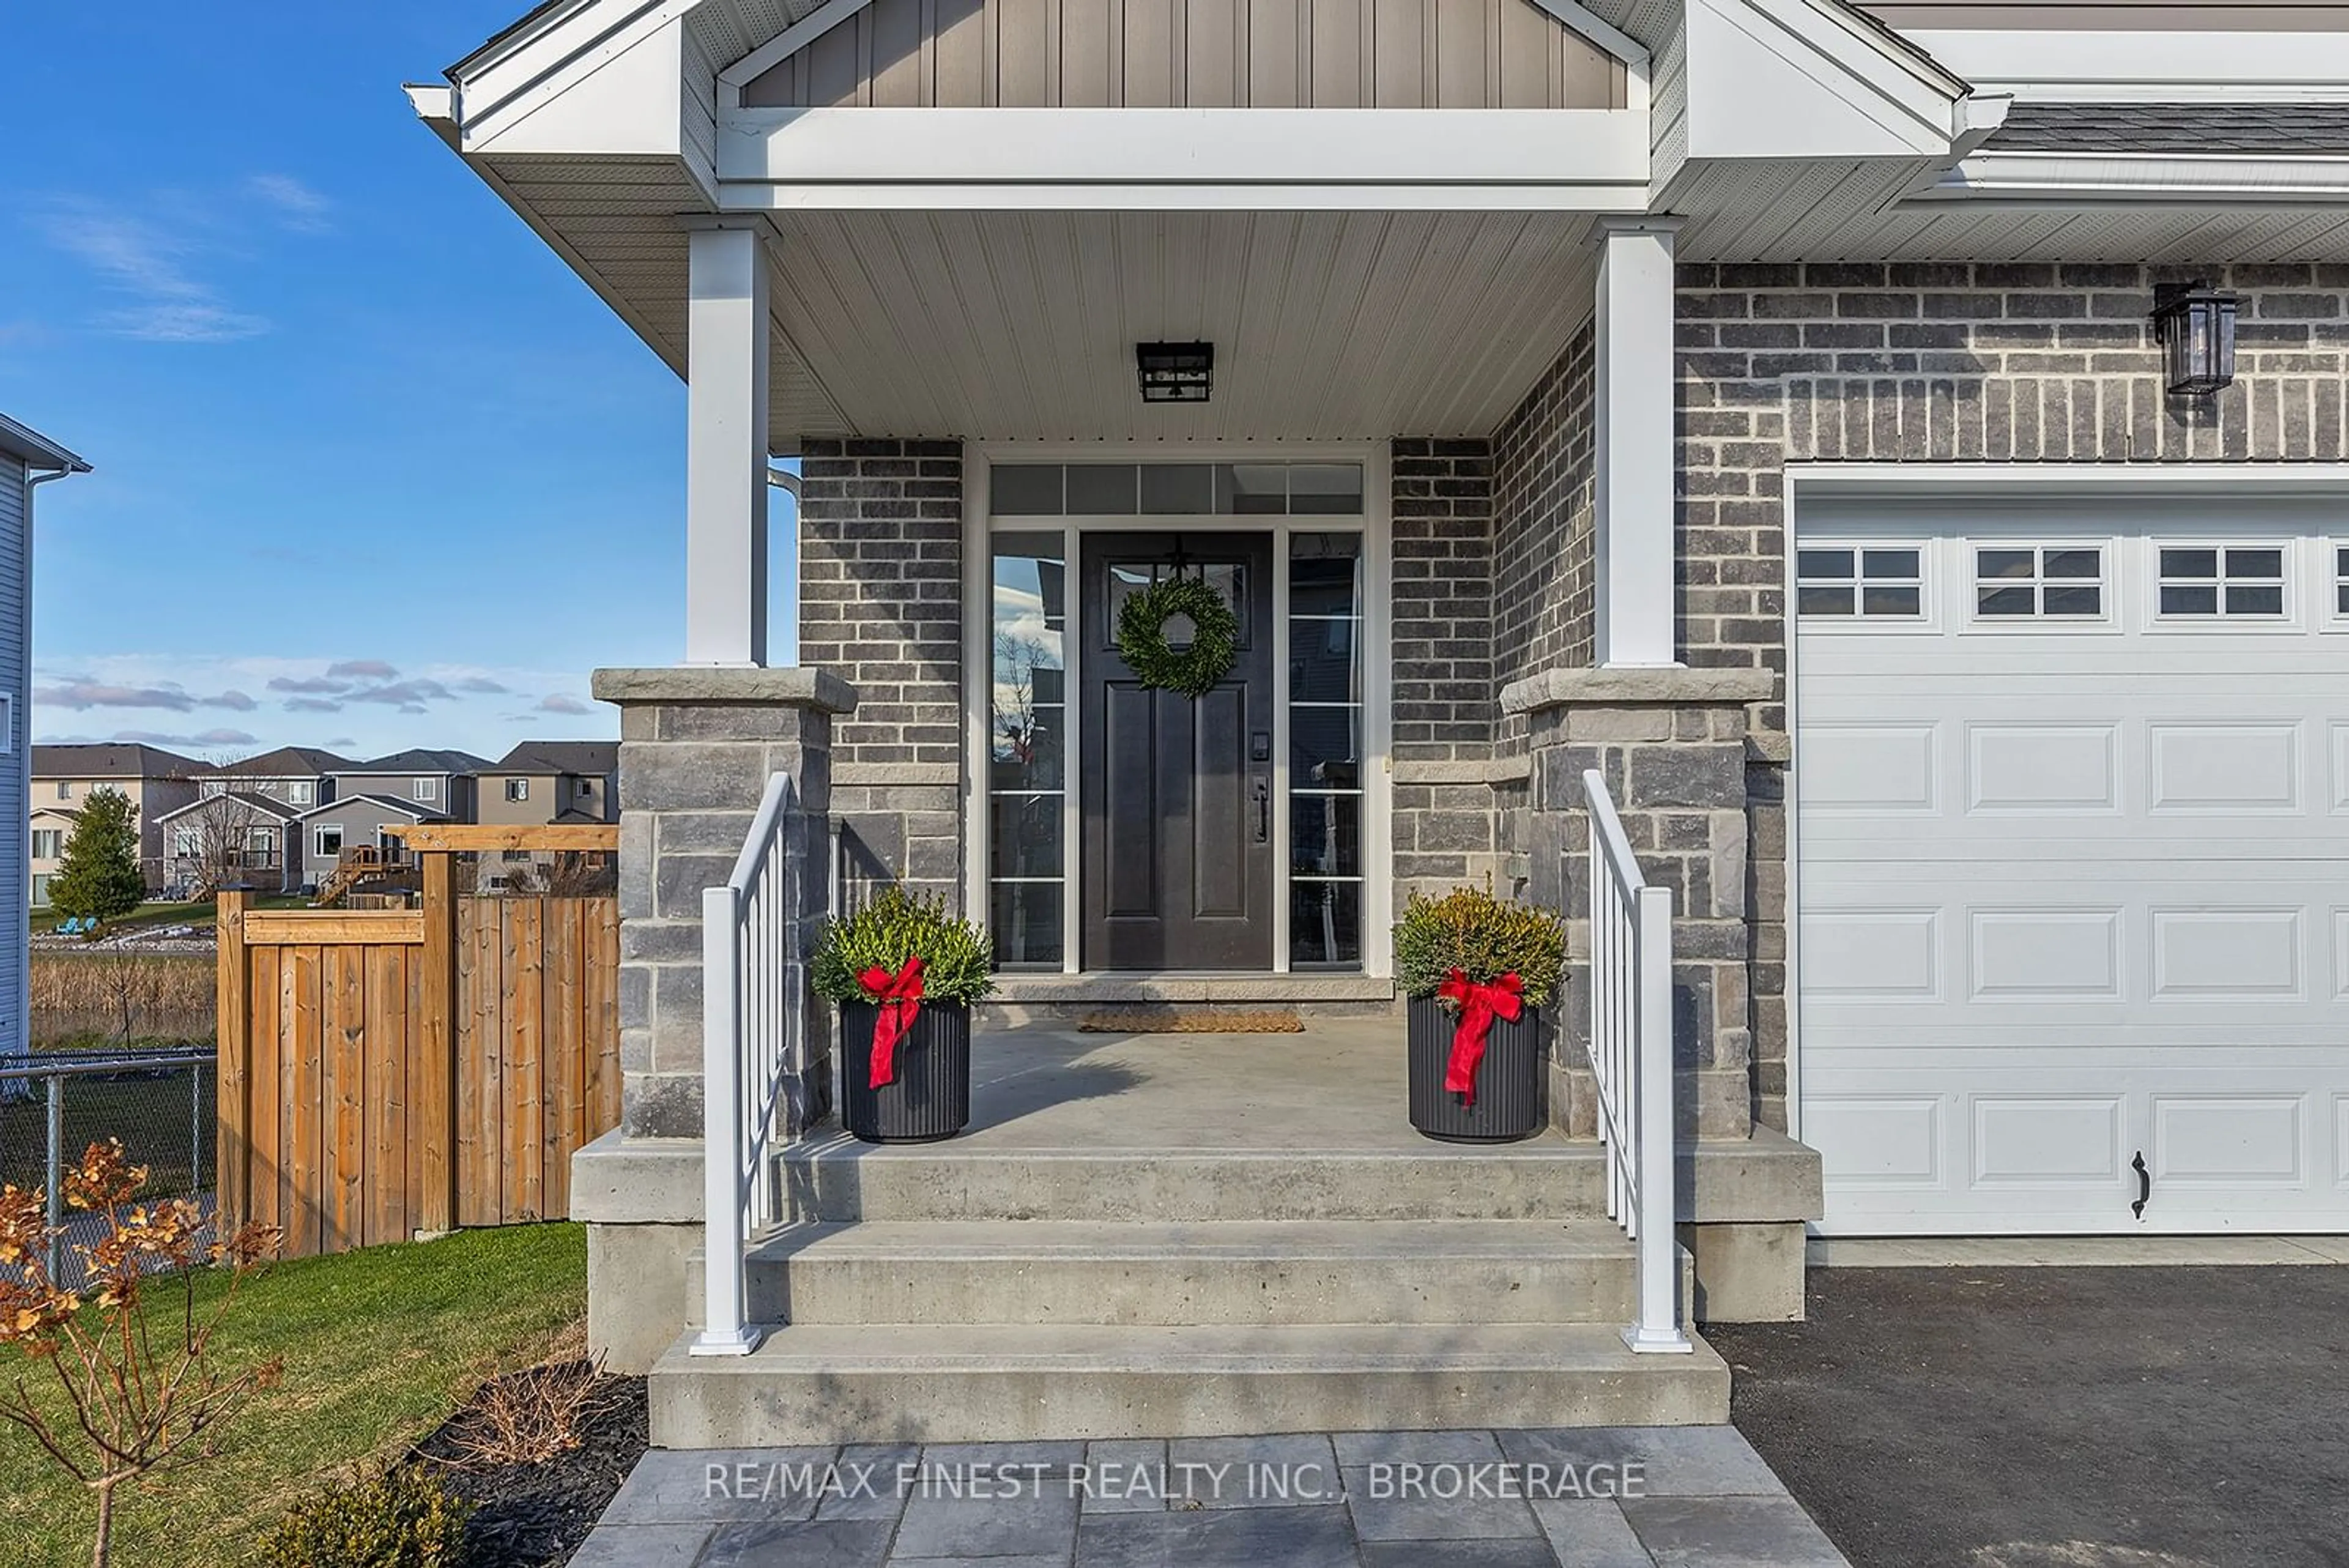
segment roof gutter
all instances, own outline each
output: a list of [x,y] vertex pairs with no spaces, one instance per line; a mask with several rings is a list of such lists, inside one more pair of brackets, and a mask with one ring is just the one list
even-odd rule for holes
[[2089,156],[2056,151],[1982,151],[1966,158],[1955,168],[1909,199],[1911,203],[1961,202],[1971,207],[2071,205],[2163,205],[2196,203],[2268,207],[2349,202],[2349,156],[2296,156],[2114,154]]
[[0,413],[0,452],[13,452],[26,461],[30,467],[57,471],[34,477],[29,483],[44,483],[53,479],[93,472],[90,465],[80,457],[5,415]]

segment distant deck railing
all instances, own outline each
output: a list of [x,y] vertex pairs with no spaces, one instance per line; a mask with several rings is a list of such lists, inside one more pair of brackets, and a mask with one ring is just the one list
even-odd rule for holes
[[695,1355],[745,1355],[758,1345],[760,1330],[747,1323],[745,1241],[778,1218],[773,1156],[805,1108],[792,1100],[805,1070],[806,969],[802,946],[807,848],[796,788],[789,774],[772,774],[730,877],[703,893],[705,1189],[704,1326],[690,1348]]
[[1638,1317],[1623,1333],[1636,1353],[1687,1353],[1694,1348],[1681,1325],[1675,1186],[1671,991],[1672,957],[1671,893],[1646,884],[1600,773],[1583,774],[1589,821],[1591,1062],[1598,1087],[1599,1136],[1606,1148],[1608,1211],[1636,1245]]

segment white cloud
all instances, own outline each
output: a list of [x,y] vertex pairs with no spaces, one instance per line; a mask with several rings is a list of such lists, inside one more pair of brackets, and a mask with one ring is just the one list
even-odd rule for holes
[[315,234],[326,232],[331,226],[327,219],[335,205],[330,200],[294,176],[282,173],[259,173],[249,177],[244,183],[245,190],[275,211],[281,223],[299,233]]
[[587,714],[595,711],[590,705],[574,697],[560,692],[543,697],[536,706],[538,711],[543,712],[571,715]]
[[37,223],[52,244],[88,264],[116,292],[130,296],[131,303],[98,317],[101,328],[118,336],[163,342],[223,342],[252,337],[268,329],[267,320],[230,307],[212,286],[192,275],[187,265],[194,243],[181,232],[83,197],[60,201]]
[[[235,712],[234,722],[258,733],[254,742],[222,742],[179,733],[176,743],[183,747],[305,744],[372,755],[416,746],[450,746],[495,757],[542,726],[539,712],[513,712],[538,701],[512,694],[562,692],[581,683],[584,672],[451,661],[402,666],[388,659],[173,652],[82,653],[62,647],[46,651],[36,670],[35,734],[45,742],[109,722],[185,723],[191,731]],[[572,696],[576,710],[553,709],[564,731],[606,735],[617,728],[616,713]],[[329,668],[402,671],[393,678],[326,676]],[[335,715],[336,737],[325,737],[328,715]],[[107,739],[102,730],[76,738]],[[62,691],[75,701],[51,701]]]

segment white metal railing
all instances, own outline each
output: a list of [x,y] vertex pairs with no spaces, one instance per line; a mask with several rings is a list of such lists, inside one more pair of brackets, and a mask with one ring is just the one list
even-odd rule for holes
[[803,1073],[806,971],[802,944],[804,849],[797,792],[789,774],[772,774],[729,882],[703,893],[705,1195],[705,1324],[690,1348],[698,1355],[745,1355],[757,1346],[761,1331],[747,1323],[744,1247],[748,1238],[777,1219],[773,1156],[779,1137],[796,1125],[803,1108],[794,1101]]
[[1671,916],[1670,890],[1646,885],[1601,774],[1593,769],[1583,774],[1589,821],[1590,941],[1590,1029],[1588,1054],[1597,1081],[1600,1137],[1606,1147],[1608,1210],[1635,1243],[1638,1293],[1637,1318],[1623,1333],[1635,1353],[1686,1353],[1694,1347],[1682,1328],[1678,1300],[1671,996]]

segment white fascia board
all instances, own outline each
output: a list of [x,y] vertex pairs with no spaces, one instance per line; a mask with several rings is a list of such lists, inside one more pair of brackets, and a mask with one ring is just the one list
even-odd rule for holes
[[564,72],[560,88],[550,82],[485,109],[470,83],[459,88],[460,126],[466,153],[606,156],[678,156],[685,151],[684,112],[683,24],[673,19],[606,44]]
[[[1649,179],[1648,116],[1634,110],[1499,110],[1026,109],[736,109],[720,119],[719,167],[723,205],[760,210],[840,205],[972,206],[950,194],[958,188],[1040,192],[1014,206],[1084,206],[1081,192],[1140,190],[1143,205],[1186,205],[1179,192],[1216,187],[1242,193],[1234,205],[1263,208],[1267,192],[1321,192],[1313,208],[1385,206],[1364,192],[1419,189],[1440,198],[1463,190],[1513,190],[1518,205],[1548,209],[1568,191],[1578,203],[1596,192],[1606,210],[1641,210]],[[901,190],[897,201],[847,197],[850,189],[882,192]]]
[[879,184],[844,182],[823,185],[720,184],[719,198],[726,212],[774,213],[875,211],[968,212],[1343,212],[1574,213],[1591,214],[1644,214],[1651,206],[1648,187],[1484,185],[1093,184]]
[[1813,0],[1688,0],[1686,46],[1690,160],[1947,157],[1962,136],[1986,134],[1999,116],[1994,105],[1969,104],[1970,87],[1926,57]]
[[1978,152],[1909,200],[1917,202],[1961,203],[1969,207],[2006,205],[2164,205],[2186,203],[2258,208],[2349,202],[2349,158],[2222,155],[2107,154],[2086,156],[2057,152]]
[[2204,101],[2341,101],[2349,99],[2349,32],[2083,31],[2011,29],[1910,30],[1903,35],[1984,91],[2002,91],[2026,101],[2185,102]]

